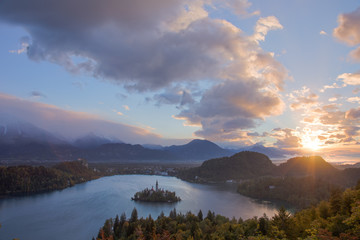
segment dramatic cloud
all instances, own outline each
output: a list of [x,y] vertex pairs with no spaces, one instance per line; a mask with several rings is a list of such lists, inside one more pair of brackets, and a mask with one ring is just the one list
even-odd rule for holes
[[88,134],[90,132],[97,134],[124,140],[131,143],[148,143],[163,142],[160,136],[152,133],[145,129],[119,123],[104,120],[97,116],[85,113],[64,110],[51,105],[24,100],[8,95],[0,94],[0,117],[10,116],[19,119],[23,119],[50,132],[60,134],[64,137],[69,138],[74,138]]
[[[22,26],[28,31],[30,38],[26,50],[30,59],[37,61],[48,61],[61,65],[69,71],[78,74],[84,73],[122,85],[128,90],[143,91],[158,91],[151,100],[158,104],[175,104],[181,111],[176,118],[185,120],[187,125],[199,125],[202,129],[195,135],[206,137],[224,136],[224,139],[238,139],[242,129],[255,127],[258,122],[269,116],[280,114],[284,105],[280,93],[288,76],[287,70],[274,57],[274,53],[268,53],[261,49],[259,42],[264,40],[269,31],[283,28],[276,17],[272,16],[258,18],[252,37],[245,35],[243,31],[226,20],[211,18],[206,9],[220,7],[237,14],[246,16],[255,15],[260,12],[247,13],[247,9],[252,5],[246,0],[229,0],[225,1],[211,0],[151,0],[147,1],[139,0],[128,1],[122,0],[114,0],[100,1],[96,0],[60,1],[50,0],[45,3],[40,0],[29,1],[25,0],[14,1],[6,0],[0,2],[0,21]],[[206,88],[201,89],[202,94],[198,95],[199,89],[189,89],[179,87],[203,81],[207,83]]]
[[246,129],[255,127],[257,120],[263,119],[268,116],[280,114],[283,109],[283,103],[281,99],[277,94],[270,91],[264,91],[259,84],[254,81],[246,83],[239,81],[227,81],[217,85],[205,92],[200,101],[189,108],[183,111],[175,117],[182,119],[186,119],[188,125],[202,125],[202,130],[196,132],[195,135],[211,139],[223,135],[225,140],[233,140],[236,136],[237,129]]
[[[224,70],[224,64],[237,52],[236,45],[240,31],[225,20],[211,19],[203,7],[205,3],[211,4],[211,1],[202,1],[156,0],[144,1],[140,0],[128,1],[109,0],[105,2],[95,0],[63,1],[50,0],[45,4],[41,0],[27,1],[14,1],[6,0],[0,2],[0,20],[10,23],[24,26],[31,36],[31,42],[26,46],[28,56],[34,60],[46,60],[62,65],[68,70],[75,73],[85,72],[99,78],[109,79],[133,89],[141,90],[157,89],[167,86],[174,82],[187,81],[194,81],[206,78],[216,78],[218,74]],[[280,27],[275,17],[260,20],[262,24],[261,34],[265,35],[268,30]],[[226,4],[233,6],[238,5],[235,9],[241,13],[250,5],[247,1],[230,1]],[[83,61],[75,61],[74,57]]]

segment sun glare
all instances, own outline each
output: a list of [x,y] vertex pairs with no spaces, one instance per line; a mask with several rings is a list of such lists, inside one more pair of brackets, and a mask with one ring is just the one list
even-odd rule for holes
[[318,132],[309,130],[306,130],[304,135],[301,137],[301,141],[303,148],[309,149],[315,151],[320,149],[321,147],[321,142],[319,138],[318,137]]

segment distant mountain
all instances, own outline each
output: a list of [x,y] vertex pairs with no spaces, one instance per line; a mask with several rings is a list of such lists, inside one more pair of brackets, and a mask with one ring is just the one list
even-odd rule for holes
[[[93,133],[89,133],[88,135],[82,137],[75,140],[72,145],[73,145],[80,148],[91,148],[98,147],[104,144],[113,143],[113,141],[107,138],[98,136]],[[121,143],[119,140],[117,143]]]
[[165,160],[170,161],[177,160],[176,156],[175,156],[170,153],[163,151],[159,150],[147,149],[140,145],[134,145],[122,143],[111,143],[109,144],[105,144],[100,146],[96,148],[85,150],[81,152],[81,158],[85,158],[89,161],[120,161],[143,160],[152,160],[156,161]]
[[189,161],[194,160],[207,160],[207,159],[220,157],[229,156],[233,154],[233,152],[229,150],[224,149],[220,147],[214,143],[207,140],[204,140],[196,139],[184,145],[180,145],[176,146],[175,145],[168,147],[164,147],[163,150],[168,152],[180,159]]
[[232,151],[235,153],[245,151],[251,151],[261,153],[267,155],[269,158],[274,159],[286,159],[288,155],[291,155],[295,153],[286,150],[280,149],[273,147],[266,147],[262,145],[258,144],[254,144],[254,145],[229,150]]
[[360,162],[352,164],[335,164],[333,165],[335,168],[343,170],[349,168],[360,168]]
[[142,144],[143,147],[149,149],[163,150],[165,148],[163,146],[154,144]]
[[230,180],[236,180],[247,179],[256,177],[269,175],[273,175],[276,169],[276,167],[266,155],[260,153],[247,151],[243,151],[234,155],[233,156],[207,160],[199,167],[189,169],[183,171],[179,173],[179,177],[187,180],[194,181],[214,182]]

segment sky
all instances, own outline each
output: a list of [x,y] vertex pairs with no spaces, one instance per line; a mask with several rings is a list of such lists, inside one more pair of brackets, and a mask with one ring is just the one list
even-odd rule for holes
[[284,149],[301,154],[318,154],[329,160],[360,162],[360,3],[355,0],[291,0],[221,0],[105,0],[49,1],[33,0],[1,0],[0,5],[0,118],[18,118],[69,139],[75,139],[91,132],[101,136],[116,138],[128,143],[145,143],[168,145],[185,143],[194,138],[211,140],[225,147],[236,147],[257,144]]

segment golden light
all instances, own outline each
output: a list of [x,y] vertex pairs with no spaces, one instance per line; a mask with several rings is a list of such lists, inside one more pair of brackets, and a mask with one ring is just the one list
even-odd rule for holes
[[304,148],[309,149],[315,151],[320,149],[322,145],[321,140],[317,137],[321,134],[320,132],[322,131],[313,131],[310,129],[304,129],[304,133],[301,137],[301,143],[303,147]]

